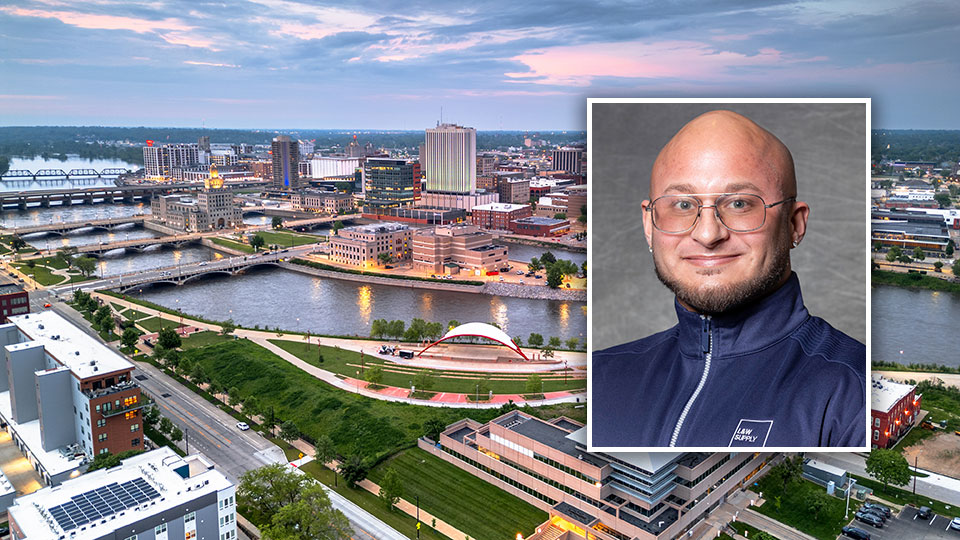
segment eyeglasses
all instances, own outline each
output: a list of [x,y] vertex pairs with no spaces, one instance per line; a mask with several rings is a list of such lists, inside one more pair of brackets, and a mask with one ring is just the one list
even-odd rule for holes
[[[653,225],[657,230],[669,234],[679,234],[687,232],[694,228],[704,208],[713,208],[718,221],[731,232],[750,232],[760,229],[765,223],[766,209],[791,201],[795,201],[797,197],[790,197],[771,204],[765,204],[763,198],[757,195],[748,193],[722,193],[724,194],[697,194],[664,195],[651,202],[646,209],[651,213]],[[715,196],[714,205],[704,205],[698,197],[707,195]]]

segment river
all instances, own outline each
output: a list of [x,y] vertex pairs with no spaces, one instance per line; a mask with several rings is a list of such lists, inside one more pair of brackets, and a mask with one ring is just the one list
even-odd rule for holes
[[960,294],[922,289],[909,289],[884,285],[873,285],[871,299],[872,321],[872,360],[892,361],[904,364],[917,363],[932,363],[955,367],[960,366],[960,356],[955,338],[956,324],[960,317]]
[[[61,170],[67,173],[74,169],[91,169],[101,172],[105,169],[114,168],[133,170],[138,170],[142,166],[111,159],[97,159],[89,160],[73,155],[63,161],[56,159],[44,159],[38,156],[32,158],[14,157],[10,159],[9,170],[27,170],[35,173],[40,170],[47,169]],[[30,178],[20,179],[6,178],[0,182],[0,192],[21,191],[89,187],[112,186],[116,176],[68,179],[40,178],[36,180]]]

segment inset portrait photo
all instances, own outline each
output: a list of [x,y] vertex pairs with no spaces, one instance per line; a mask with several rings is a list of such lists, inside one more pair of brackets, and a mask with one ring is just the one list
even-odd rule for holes
[[868,449],[868,247],[870,99],[738,100],[589,99],[588,104],[589,224],[589,279],[588,450],[593,451],[713,451],[754,448],[782,451],[823,450],[850,451]]

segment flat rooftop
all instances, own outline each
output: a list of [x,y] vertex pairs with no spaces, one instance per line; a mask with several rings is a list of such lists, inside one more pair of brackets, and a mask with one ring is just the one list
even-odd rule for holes
[[[117,371],[132,369],[134,365],[121,355],[96,340],[58,314],[52,311],[39,312],[8,317],[9,322],[13,324],[32,341],[42,344],[47,354],[69,369],[79,378],[84,379]],[[24,346],[26,344],[17,344],[10,347]]]
[[887,379],[878,374],[873,374],[872,379],[871,402],[871,409],[882,412],[889,412],[893,406],[906,396],[915,388],[913,385],[901,383]]
[[490,203],[474,206],[471,211],[478,211],[476,210],[486,211],[509,212],[529,207],[529,205],[506,203],[496,202],[498,203]]
[[11,422],[11,428],[17,435],[30,452],[40,463],[48,474],[52,477],[77,469],[86,462],[86,457],[82,450],[71,451],[69,447],[63,447],[47,451],[43,449],[41,437],[41,429],[39,419],[23,423],[17,423],[13,422],[10,391],[0,392],[0,415]]
[[119,467],[92,472],[67,481],[56,487],[49,487],[19,498],[9,510],[9,514],[29,538],[59,538],[64,534],[73,540],[92,540],[103,537],[111,532],[201,497],[231,487],[231,482],[202,457],[195,455],[182,458],[166,447],[125,459]]
[[14,283],[2,283],[0,286],[0,295],[5,295],[17,293],[24,292],[24,288]]
[[344,231],[354,231],[363,233],[394,232],[410,228],[407,225],[399,223],[387,222],[353,226],[345,228]]
[[575,457],[597,467],[602,467],[608,464],[606,460],[577,448],[577,442],[569,437],[570,432],[538,419],[516,413],[497,422],[497,423],[511,430],[566,454]]
[[512,220],[515,223],[542,225],[548,225],[548,226],[564,224],[568,222],[567,220],[563,220],[557,219],[538,216],[533,216]]

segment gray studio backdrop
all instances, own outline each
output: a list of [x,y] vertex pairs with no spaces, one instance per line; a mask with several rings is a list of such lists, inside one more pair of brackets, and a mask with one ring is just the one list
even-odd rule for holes
[[792,266],[799,278],[808,310],[864,344],[866,340],[866,146],[866,105],[862,103],[842,104],[785,103],[733,104],[592,103],[590,162],[590,301],[592,341],[589,349],[599,350],[659,332],[677,324],[672,293],[657,280],[643,234],[641,202],[648,196],[650,170],[660,149],[688,121],[705,112],[717,109],[731,110],[748,117],[780,138],[793,153],[798,181],[798,199],[809,203],[811,209],[806,236],[798,248],[791,251]]

